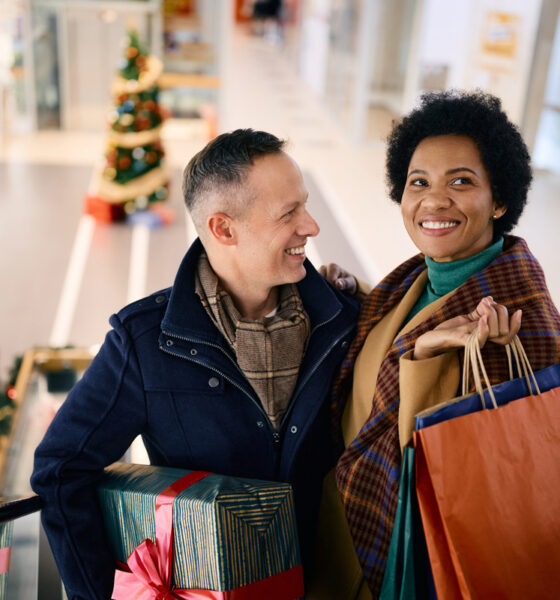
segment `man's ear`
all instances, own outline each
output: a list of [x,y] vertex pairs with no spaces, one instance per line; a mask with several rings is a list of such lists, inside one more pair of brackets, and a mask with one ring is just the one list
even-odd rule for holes
[[236,238],[235,229],[233,225],[233,219],[225,213],[212,213],[207,220],[207,228],[211,236],[219,243],[226,245],[236,245]]

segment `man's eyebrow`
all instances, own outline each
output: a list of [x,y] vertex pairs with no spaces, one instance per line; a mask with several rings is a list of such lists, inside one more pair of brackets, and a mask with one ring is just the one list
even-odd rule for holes
[[278,207],[278,213],[282,215],[296,208],[300,203],[299,201],[292,201],[294,202],[289,202]]
[[281,206],[280,210],[283,212],[291,210],[295,208],[300,205],[306,205],[309,198],[309,194],[307,194],[304,200],[293,200],[292,202],[288,202],[285,204]]

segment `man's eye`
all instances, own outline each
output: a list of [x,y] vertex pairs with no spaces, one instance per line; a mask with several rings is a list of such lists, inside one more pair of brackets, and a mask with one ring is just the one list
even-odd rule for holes
[[284,217],[288,217],[294,214],[296,209],[295,208],[287,212],[284,216]]

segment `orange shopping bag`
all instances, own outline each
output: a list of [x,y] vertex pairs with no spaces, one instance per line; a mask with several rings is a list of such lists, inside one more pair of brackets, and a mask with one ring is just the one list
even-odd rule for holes
[[549,391],[517,400],[496,409],[483,410],[419,430],[414,435],[417,465],[417,492],[437,595],[440,600],[460,598],[479,599],[560,599],[560,387]]

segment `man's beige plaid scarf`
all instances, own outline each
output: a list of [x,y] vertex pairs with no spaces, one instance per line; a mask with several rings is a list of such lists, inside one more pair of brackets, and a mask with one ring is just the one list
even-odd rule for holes
[[299,370],[308,341],[310,328],[308,316],[304,310],[297,288],[293,284],[280,286],[277,310],[273,316],[261,318],[255,321],[243,318],[235,306],[231,298],[221,286],[209,262],[206,254],[202,253],[199,259],[195,290],[208,314],[216,326],[226,338],[236,354],[238,364],[257,394],[274,428],[278,430],[287,409],[297,381]]

